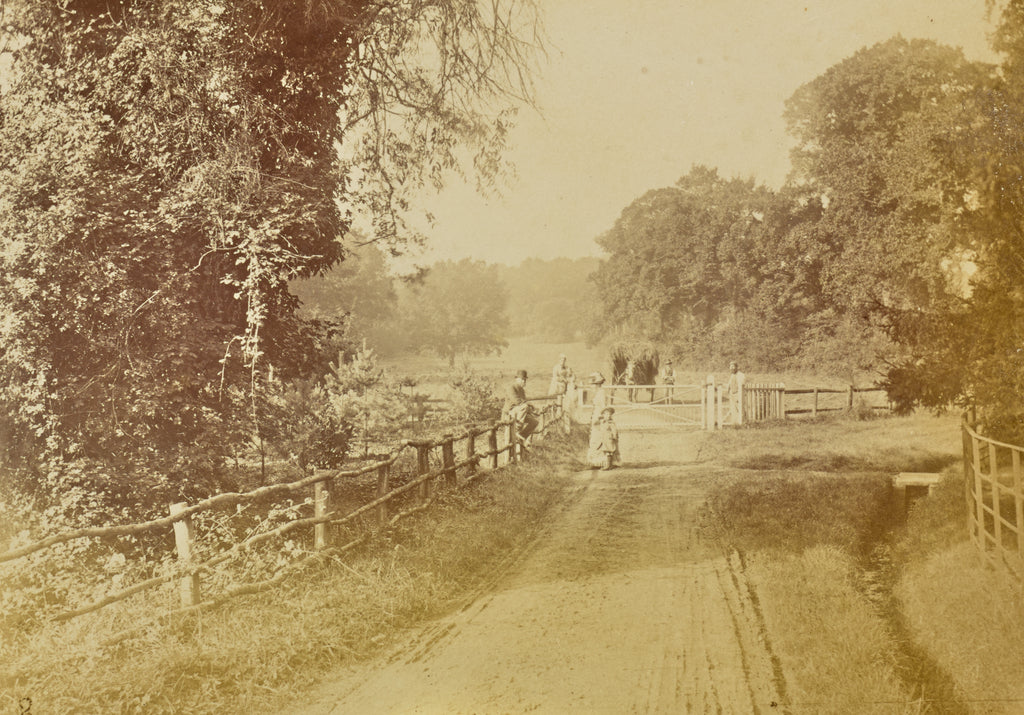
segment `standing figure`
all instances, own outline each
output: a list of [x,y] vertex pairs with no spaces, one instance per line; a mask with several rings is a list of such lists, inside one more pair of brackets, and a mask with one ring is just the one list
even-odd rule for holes
[[548,394],[556,396],[556,402],[561,405],[570,382],[574,376],[572,369],[567,366],[567,359],[565,354],[561,354],[558,361],[552,371],[552,378]]
[[671,360],[668,360],[661,369],[660,380],[665,387],[665,394],[666,400],[670,403],[672,402],[674,393],[674,386],[676,378],[676,374]]
[[503,411],[506,417],[511,419],[515,422],[519,437],[525,444],[539,425],[539,421],[532,406],[527,400],[525,390],[527,375],[526,370],[519,370],[509,389],[504,406]]
[[620,465],[621,461],[619,449],[619,434],[613,419],[614,407],[606,406],[601,413],[600,421],[597,426],[597,435],[596,454],[598,465],[604,471]]
[[601,432],[601,420],[608,401],[606,392],[604,388],[605,378],[599,371],[589,375],[588,383],[593,386],[591,422],[587,461],[592,467],[599,467],[604,465],[604,458],[601,449],[603,438]]
[[635,387],[637,374],[636,363],[632,358],[627,361],[623,376],[625,385],[627,385],[627,399],[631,402],[635,401],[636,391]]
[[742,391],[745,380],[745,375],[738,370],[738,366],[736,362],[731,362],[729,367],[730,369],[730,375],[727,384],[727,390],[729,406],[729,424],[741,425],[743,420],[742,399]]

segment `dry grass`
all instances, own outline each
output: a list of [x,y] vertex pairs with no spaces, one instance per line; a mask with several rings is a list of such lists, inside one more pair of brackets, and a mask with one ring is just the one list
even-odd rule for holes
[[786,677],[788,708],[795,713],[917,713],[916,706],[908,700],[894,672],[889,654],[893,644],[882,622],[858,590],[852,577],[855,567],[849,554],[834,546],[822,545],[798,553],[769,555],[763,552],[748,558],[747,575],[756,582],[766,626]]
[[[712,436],[701,455],[735,470],[708,498],[720,540],[744,553],[775,653],[785,675],[788,705],[797,713],[892,713],[947,712],[927,701],[937,685],[945,692],[952,688],[904,638],[900,613],[892,611],[890,559],[877,564],[878,553],[887,555],[901,519],[900,506],[893,500],[889,486],[891,476],[900,471],[954,470],[960,444],[956,417],[920,416],[863,420],[828,418],[728,430]],[[940,547],[931,539],[921,536],[898,552],[906,559],[921,549]],[[945,517],[934,515],[915,524],[934,529]]]
[[982,565],[973,545],[966,541],[937,552],[907,569],[897,591],[915,637],[955,679],[972,713],[1011,714],[1024,712],[1024,601],[1019,585],[1009,583],[990,568]]
[[[4,645],[7,659],[0,667],[0,712],[16,712],[18,698],[31,697],[34,712],[125,713],[240,713],[277,711],[330,668],[374,655],[406,626],[452,608],[493,578],[501,563],[526,545],[548,509],[558,503],[571,479],[583,437],[548,439],[535,450],[536,459],[527,465],[497,472],[463,491],[442,492],[431,508],[402,522],[357,554],[313,568],[265,594],[237,599],[209,611],[176,619],[168,625],[152,624],[148,612],[168,605],[151,601],[76,619],[64,627],[49,626],[21,643]],[[134,637],[108,648],[99,644],[114,632],[137,626],[141,629]],[[173,600],[173,593],[161,593],[156,599]]]

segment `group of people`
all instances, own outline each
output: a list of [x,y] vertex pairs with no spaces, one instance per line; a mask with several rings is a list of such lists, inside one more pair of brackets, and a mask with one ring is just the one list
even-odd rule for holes
[[[615,408],[609,402],[604,386],[606,378],[599,372],[593,372],[587,380],[593,391],[590,433],[587,461],[592,468],[611,469],[621,464],[618,429],[614,421]],[[536,412],[526,397],[525,387],[528,376],[526,370],[519,370],[509,390],[505,403],[504,414],[516,422],[521,443],[526,446],[539,424]],[[729,416],[731,424],[742,424],[742,387],[745,379],[736,362],[730,362],[730,375],[726,388],[728,396]],[[575,383],[575,374],[568,365],[566,355],[562,354],[553,369],[548,397],[552,397],[561,403]],[[668,359],[659,372],[659,381],[668,391],[667,395],[670,400],[676,377],[672,361]],[[635,384],[635,363],[630,360],[625,373],[626,385]]]
[[[636,401],[636,390],[634,386],[639,384],[639,370],[636,361],[632,359],[628,359],[623,371],[619,376],[622,384],[627,385],[627,397],[629,401]],[[668,359],[661,367],[658,373],[658,382],[665,387],[665,397],[670,403],[673,397],[676,374],[672,361]]]
[[[594,387],[593,406],[587,462],[594,468],[610,469],[621,464],[618,445],[619,435],[613,418],[614,408],[609,404],[603,386],[606,379],[597,371],[590,376],[589,383]],[[526,395],[526,384],[528,376],[527,370],[518,370],[506,396],[503,414],[515,422],[520,443],[526,447],[540,422]],[[575,385],[575,374],[567,363],[567,358],[563,353],[553,369],[548,397],[560,402],[565,400],[571,386]]]

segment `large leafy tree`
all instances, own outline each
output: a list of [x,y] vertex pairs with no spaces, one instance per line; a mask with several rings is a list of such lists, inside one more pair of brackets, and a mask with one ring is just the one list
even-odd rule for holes
[[404,287],[399,300],[399,324],[409,348],[432,352],[445,359],[453,368],[458,355],[483,355],[500,352],[507,344],[505,337],[509,329],[508,304],[508,291],[496,266],[469,259],[457,261],[442,261],[431,265],[420,283]]
[[832,299],[840,310],[908,309],[946,301],[950,293],[949,263],[959,254],[964,236],[957,227],[971,186],[968,169],[956,160],[954,148],[964,139],[975,116],[973,100],[977,88],[985,83],[990,67],[967,61],[960,51],[930,41],[895,38],[858,52],[797,90],[788,101],[785,117],[796,140],[791,181],[807,195],[826,204],[815,229],[822,240],[839,248],[824,275]]
[[0,394],[8,456],[182,463],[197,451],[216,457],[254,428],[260,391],[271,365],[281,377],[301,374],[331,326],[300,321],[287,281],[323,272],[344,257],[343,237],[356,210],[375,215],[376,239],[398,250],[410,194],[426,184],[437,184],[466,156],[483,182],[497,174],[508,120],[503,105],[530,92],[525,73],[535,38],[529,1],[362,2],[345,0],[243,0],[226,4],[205,0],[8,0],[4,22],[13,61],[0,100]]
[[649,191],[624,209],[612,228],[596,240],[609,255],[593,276],[604,308],[599,324],[599,331],[655,340],[686,336],[708,329],[729,305],[744,306],[756,288],[759,272],[757,256],[747,249],[759,243],[765,213],[775,200],[772,192],[747,180],[720,178],[715,170],[698,166],[671,187]]

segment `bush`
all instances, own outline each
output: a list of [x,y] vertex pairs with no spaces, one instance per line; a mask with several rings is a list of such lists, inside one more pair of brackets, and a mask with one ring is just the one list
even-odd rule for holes
[[500,418],[502,400],[498,395],[495,381],[472,370],[468,363],[464,363],[460,371],[453,373],[447,382],[452,389],[452,420],[459,423],[493,422]]

